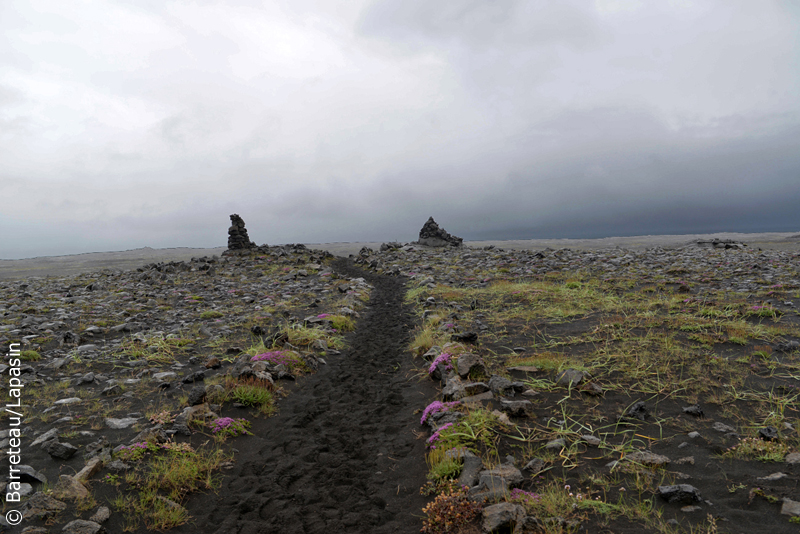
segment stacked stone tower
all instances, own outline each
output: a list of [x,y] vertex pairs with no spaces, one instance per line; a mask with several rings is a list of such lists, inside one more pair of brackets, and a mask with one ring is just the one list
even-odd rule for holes
[[434,221],[433,217],[430,217],[420,230],[418,243],[424,245],[435,247],[453,246],[456,247],[462,246],[462,238],[451,235],[442,228]]
[[250,241],[245,226],[243,219],[237,214],[230,215],[231,225],[228,231],[228,250],[239,250],[253,248],[257,245]]

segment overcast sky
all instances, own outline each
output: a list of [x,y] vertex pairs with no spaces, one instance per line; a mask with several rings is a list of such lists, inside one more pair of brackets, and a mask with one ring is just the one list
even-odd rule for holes
[[447,230],[467,240],[728,232],[800,231],[800,4],[795,0],[574,0],[376,0],[198,1],[140,0],[1,0],[0,5],[0,259],[136,248],[225,246],[230,213],[242,215],[252,240],[262,243],[412,240],[431,215]]

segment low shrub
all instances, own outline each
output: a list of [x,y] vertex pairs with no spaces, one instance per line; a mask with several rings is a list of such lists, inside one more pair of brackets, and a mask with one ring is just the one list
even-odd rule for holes
[[423,512],[427,515],[427,519],[423,521],[422,533],[429,534],[445,534],[456,533],[477,518],[482,509],[482,505],[469,499],[467,487],[461,488],[455,487],[445,491],[437,496],[434,500],[423,508]]

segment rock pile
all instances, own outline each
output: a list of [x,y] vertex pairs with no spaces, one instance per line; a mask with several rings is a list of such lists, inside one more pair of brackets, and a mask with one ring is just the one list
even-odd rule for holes
[[231,225],[228,231],[228,250],[237,250],[253,248],[256,246],[255,243],[250,241],[243,219],[237,214],[230,215]]
[[747,246],[746,244],[728,239],[720,240],[719,238],[715,238],[711,240],[700,240],[696,241],[696,245],[700,247],[708,248],[725,249],[741,249]]
[[462,238],[457,237],[450,234],[443,229],[434,221],[433,217],[430,217],[420,230],[418,244],[434,247],[440,247],[451,246],[458,247],[462,246]]

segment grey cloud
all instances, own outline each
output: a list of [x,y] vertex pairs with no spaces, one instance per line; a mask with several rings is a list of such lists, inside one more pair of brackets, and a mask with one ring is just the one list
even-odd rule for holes
[[584,46],[595,39],[599,32],[598,24],[584,3],[567,1],[555,2],[522,0],[497,2],[488,2],[480,0],[459,0],[443,3],[415,0],[396,2],[392,0],[377,0],[365,9],[359,24],[359,29],[365,36],[411,42],[418,41],[461,44],[470,47],[474,51],[509,44],[526,44],[561,43],[573,46]]

